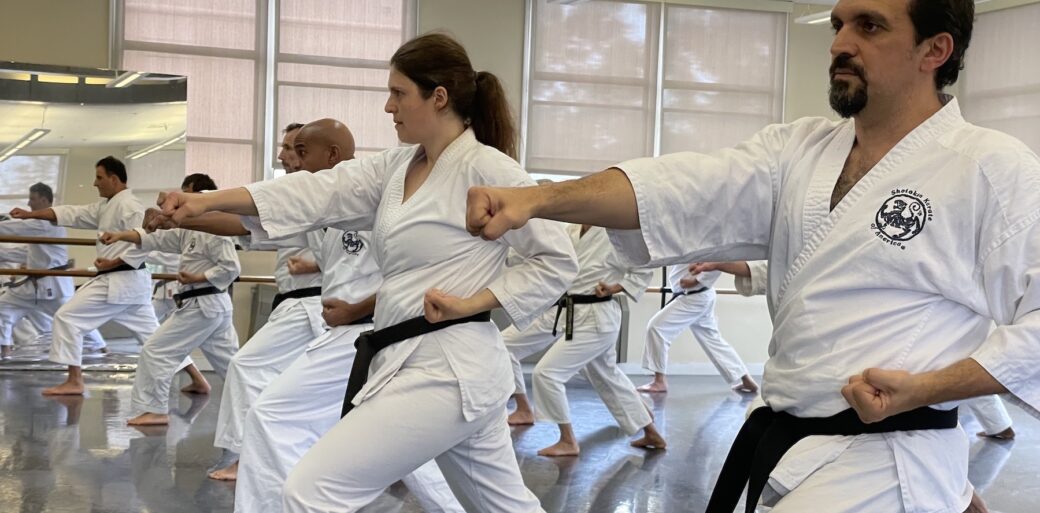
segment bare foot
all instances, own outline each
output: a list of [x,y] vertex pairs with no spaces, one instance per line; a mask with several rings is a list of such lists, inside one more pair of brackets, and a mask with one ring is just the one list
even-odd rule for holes
[[149,413],[145,413],[129,420],[127,424],[131,426],[145,426],[168,425],[169,421],[169,416],[164,414]]
[[983,500],[974,491],[972,496],[971,501],[968,507],[963,513],[989,513],[989,511]]
[[78,381],[66,381],[60,385],[42,390],[42,395],[46,396],[61,395],[83,395],[85,388],[83,383]]
[[229,466],[209,473],[208,478],[221,481],[233,481],[237,480],[238,461]]
[[630,445],[637,448],[647,449],[662,450],[666,449],[667,444],[663,436],[654,427],[652,424],[644,428],[644,436],[637,440],[632,441]]
[[667,393],[668,389],[666,383],[659,383],[654,381],[638,387],[637,386],[637,391],[645,393]]
[[978,432],[976,436],[983,438],[988,438],[996,440],[1004,441],[1013,440],[1016,435],[1014,429],[1010,427],[1005,430],[991,435],[984,432]]
[[553,445],[539,450],[537,454],[541,456],[552,457],[579,456],[580,449],[577,443],[560,441]]
[[180,392],[187,394],[193,394],[206,395],[210,393],[211,387],[207,381],[204,380],[200,383],[194,382],[182,388]]
[[6,346],[0,346],[0,359],[8,359],[12,357],[13,351],[13,346],[4,345]]
[[535,421],[533,414],[530,410],[524,410],[519,408],[508,416],[507,421],[508,425],[514,426],[527,425],[533,425]]
[[741,379],[741,383],[733,386],[731,389],[739,393],[754,394],[758,392],[759,388],[756,382],[748,375],[744,375]]

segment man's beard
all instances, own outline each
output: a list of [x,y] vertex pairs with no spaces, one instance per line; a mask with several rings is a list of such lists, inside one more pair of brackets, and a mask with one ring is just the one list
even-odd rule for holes
[[831,108],[843,118],[849,118],[861,112],[866,106],[868,101],[868,97],[866,85],[856,88],[851,84],[844,80],[832,80],[829,92],[829,101]]
[[[867,83],[863,69],[852,61],[852,57],[844,53],[835,57],[829,70],[831,81],[829,93],[829,101],[831,108],[843,118],[850,118],[863,110],[868,103]],[[835,72],[840,69],[852,73],[862,82],[862,87],[856,88],[848,81],[835,79]]]

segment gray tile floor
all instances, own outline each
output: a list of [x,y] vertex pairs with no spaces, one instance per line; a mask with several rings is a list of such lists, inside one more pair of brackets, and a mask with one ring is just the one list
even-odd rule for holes
[[[219,456],[211,446],[221,390],[219,380],[211,377],[214,387],[212,398],[191,398],[180,395],[171,404],[175,413],[171,427],[142,430],[126,427],[132,373],[88,372],[89,394],[84,398],[45,399],[38,391],[61,380],[57,372],[0,370],[0,513],[55,512],[230,512],[233,505],[233,485],[206,480],[205,471]],[[647,453],[628,447],[626,438],[588,386],[575,382],[570,393],[576,428],[584,446],[581,457],[554,460],[536,456],[536,450],[555,441],[556,431],[549,425],[513,430],[517,452],[527,484],[540,498],[547,512],[585,513],[702,512],[707,495],[748,402],[730,391],[715,377],[675,377],[671,394],[655,398],[656,415],[671,444],[666,452]],[[1040,430],[1036,421],[1015,407],[1011,407],[1020,439],[1011,443],[976,440],[972,447],[971,477],[996,513],[1027,513],[1040,511],[1040,490],[1037,461],[1040,456]],[[406,490],[397,485],[364,511],[369,512],[420,512]],[[974,433],[977,424],[966,416],[964,427]]]

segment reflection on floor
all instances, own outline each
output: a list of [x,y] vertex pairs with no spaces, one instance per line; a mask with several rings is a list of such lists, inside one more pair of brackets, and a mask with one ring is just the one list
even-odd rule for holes
[[[233,485],[207,480],[204,472],[219,457],[212,444],[220,394],[220,380],[210,375],[214,388],[211,398],[190,398],[180,394],[171,404],[175,411],[169,428],[136,429],[125,426],[133,374],[93,372],[88,375],[88,397],[44,399],[38,391],[61,380],[60,373],[40,371],[0,371],[0,512],[232,512]],[[668,452],[646,453],[628,447],[626,438],[587,385],[575,382],[570,392],[573,419],[584,450],[579,458],[549,459],[536,456],[536,450],[555,441],[555,428],[541,425],[514,430],[517,453],[527,483],[549,513],[702,512],[706,498],[748,402],[730,391],[715,377],[677,377],[671,380],[672,391],[666,396],[654,397],[657,419],[671,443]],[[1040,430],[1035,420],[1011,406],[1020,438],[1012,443],[974,440],[971,457],[971,478],[995,512],[1022,513],[1037,511],[1040,495],[1035,461],[1040,460]],[[364,512],[421,512],[404,488],[397,484]],[[973,418],[964,417],[965,428],[974,433],[978,428]]]

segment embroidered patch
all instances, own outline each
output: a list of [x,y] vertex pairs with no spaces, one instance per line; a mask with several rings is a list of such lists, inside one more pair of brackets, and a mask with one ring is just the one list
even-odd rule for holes
[[189,244],[187,250],[188,252],[192,252],[195,249],[196,245],[196,240],[193,236],[189,241]]
[[348,232],[344,232],[342,239],[343,246],[346,252],[352,254],[358,254],[365,246],[363,241],[359,236],[357,231],[350,231]]
[[914,190],[908,189],[897,189],[892,191],[892,196],[884,202],[877,212],[871,227],[877,237],[891,245],[906,249],[905,243],[920,234],[923,230],[927,222],[932,221],[933,215],[930,200]]

